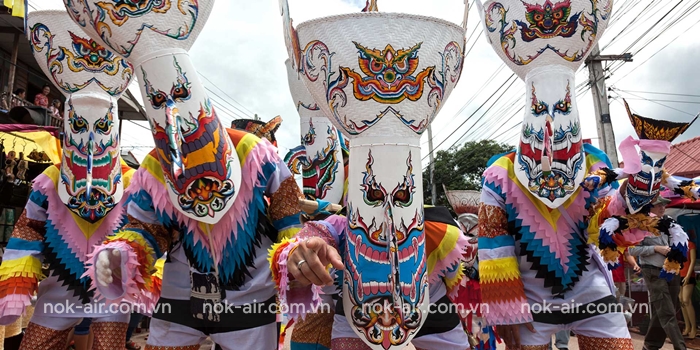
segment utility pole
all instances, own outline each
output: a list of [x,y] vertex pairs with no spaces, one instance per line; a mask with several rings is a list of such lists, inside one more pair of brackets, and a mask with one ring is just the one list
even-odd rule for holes
[[602,63],[604,61],[617,61],[632,62],[632,53],[627,53],[620,55],[600,55],[600,50],[597,43],[593,48],[590,57],[585,61],[588,65],[591,88],[595,110],[600,149],[608,155],[613,167],[619,167],[615,137],[611,121],[606,84],[605,83],[605,73]]
[[433,150],[434,152],[433,146],[432,127],[428,125],[428,133],[429,141],[428,139],[429,147],[430,168],[429,170],[430,174],[431,194],[431,203],[433,206],[436,205],[436,185],[434,179],[434,157]]

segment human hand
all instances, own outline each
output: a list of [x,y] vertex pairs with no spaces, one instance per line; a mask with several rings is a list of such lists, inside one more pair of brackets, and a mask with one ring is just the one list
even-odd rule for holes
[[683,278],[682,282],[682,286],[684,286],[688,285],[689,281],[689,276],[685,276],[687,277]]
[[329,245],[322,239],[317,237],[313,237],[300,243],[293,251],[287,259],[287,266],[288,270],[298,282],[304,285],[312,284],[322,286],[332,285],[334,281],[326,268],[330,264],[338,270],[344,270],[344,266],[341,258],[336,249]]
[[635,273],[639,273],[641,272],[641,268],[638,264],[634,264],[633,267],[632,267]]
[[667,246],[655,246],[654,248],[655,252],[656,252],[664,256],[666,256],[671,250],[671,248]]
[[113,276],[121,279],[121,272],[122,255],[120,250],[116,249],[104,249],[98,254],[95,269],[96,279],[101,286],[106,287],[113,282]]
[[[504,325],[496,326],[496,330],[500,338],[502,338],[506,345],[506,348],[510,350],[522,350],[520,335],[520,328],[521,324],[516,324],[514,325]],[[535,333],[536,332],[531,322],[523,324],[530,332]]]

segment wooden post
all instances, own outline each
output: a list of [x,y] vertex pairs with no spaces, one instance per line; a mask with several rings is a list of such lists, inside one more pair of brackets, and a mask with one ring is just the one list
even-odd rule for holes
[[19,46],[20,33],[15,33],[14,39],[13,48],[11,59],[11,63],[8,80],[9,83],[8,88],[9,88],[7,105],[9,109],[11,109],[13,96],[15,75],[16,71],[17,62]]

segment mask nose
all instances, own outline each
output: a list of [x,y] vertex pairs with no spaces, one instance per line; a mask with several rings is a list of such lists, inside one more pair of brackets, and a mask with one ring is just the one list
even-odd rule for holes
[[182,145],[184,137],[183,136],[181,126],[181,119],[177,107],[173,101],[169,100],[166,104],[165,114],[166,113],[165,131],[167,133],[169,150],[171,161],[171,167],[173,178],[180,178],[184,176],[185,162],[182,152]]
[[93,169],[94,145],[94,133],[90,131],[89,137],[87,143],[87,161],[86,184],[86,200],[90,198],[91,192],[92,183],[93,173],[92,175]]
[[542,170],[545,175],[549,175],[551,171],[551,166],[553,158],[552,150],[553,144],[553,119],[549,113],[546,117],[546,122],[544,130],[544,134],[542,154],[541,160]]
[[648,193],[651,194],[654,188],[655,178],[655,173],[654,169],[651,169],[650,174],[650,182],[648,186]]

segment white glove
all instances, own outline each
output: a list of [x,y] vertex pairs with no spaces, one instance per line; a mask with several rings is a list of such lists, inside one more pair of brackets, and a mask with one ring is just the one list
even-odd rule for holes
[[98,254],[97,258],[95,271],[97,280],[101,286],[106,287],[110,285],[113,281],[113,275],[121,279],[122,252],[117,249],[105,249]]

